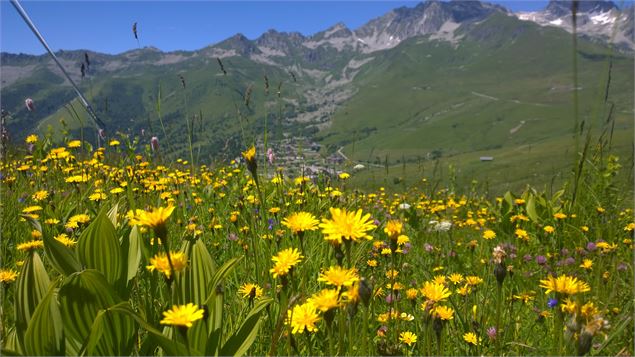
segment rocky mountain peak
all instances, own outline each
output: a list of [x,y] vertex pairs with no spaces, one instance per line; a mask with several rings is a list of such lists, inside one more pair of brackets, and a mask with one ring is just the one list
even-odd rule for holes
[[[596,0],[594,1],[578,1],[578,13],[602,13],[618,8],[611,0]],[[570,15],[572,10],[573,1],[569,0],[551,0],[547,6],[545,12],[554,16],[559,17]]]
[[214,46],[225,50],[234,51],[238,54],[244,56],[248,56],[255,53],[259,53],[260,51],[254,43],[241,33],[238,33],[233,36],[225,40]]
[[355,35],[372,50],[390,48],[395,46],[404,39],[416,36],[443,32],[451,36],[451,32],[463,23],[481,20],[495,12],[508,13],[503,7],[477,1],[456,1],[444,2],[436,0],[430,0],[418,4],[415,8],[405,7],[397,8],[383,16],[372,20],[362,27],[355,31]]

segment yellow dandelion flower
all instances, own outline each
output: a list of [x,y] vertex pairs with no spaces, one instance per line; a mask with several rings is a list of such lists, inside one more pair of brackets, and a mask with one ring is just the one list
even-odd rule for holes
[[563,300],[563,302],[560,307],[562,312],[572,314],[576,312],[576,307],[577,307],[576,303],[572,300],[568,298],[567,298]]
[[541,283],[540,287],[545,288],[547,294],[553,291],[553,292],[571,295],[583,292],[587,292],[591,290],[587,283],[577,279],[577,278],[565,275],[562,275],[556,278],[550,275],[549,275],[546,280],[541,280],[540,283]]
[[57,240],[63,244],[68,247],[71,247],[77,244],[77,241],[70,238],[69,237],[67,234],[63,233],[60,234],[54,237]]
[[463,335],[463,340],[469,344],[476,346],[480,344],[479,343],[480,339],[477,336],[477,335],[472,332],[468,332]]
[[399,273],[400,272],[394,269],[391,269],[387,271],[386,272],[385,274],[387,279],[395,279],[398,275]]
[[306,330],[308,332],[314,332],[318,331],[316,324],[321,319],[317,313],[315,305],[310,301],[304,304],[295,306],[291,309],[287,311],[287,320],[284,322],[292,327],[292,334],[302,333]]
[[68,141],[67,147],[70,148],[79,148],[81,145],[81,141],[79,140],[73,140],[69,142]]
[[396,239],[401,233],[403,228],[403,224],[401,221],[397,220],[389,220],[386,224],[384,231],[391,239]]
[[44,190],[41,190],[36,192],[32,195],[32,199],[37,202],[41,201],[47,198],[49,195],[48,191]]
[[343,286],[350,286],[359,281],[359,277],[356,269],[349,269],[343,268],[339,266],[332,266],[327,270],[322,272],[318,278],[318,282],[324,282],[328,285],[333,285],[339,288]]
[[156,236],[164,239],[167,235],[167,229],[166,224],[167,220],[174,211],[174,206],[169,205],[171,206],[155,208],[150,211],[143,211],[137,210],[136,213],[135,222],[137,225],[151,227],[154,231]]
[[432,281],[429,281],[424,283],[423,287],[420,290],[423,296],[428,300],[432,302],[438,302],[446,300],[451,294],[451,293],[444,285],[436,283]]
[[39,230],[35,229],[31,231],[31,238],[35,240],[36,239],[40,239],[42,238],[42,234]]
[[400,246],[405,244],[409,242],[410,241],[408,236],[404,235],[399,235],[397,238],[397,244]]
[[272,257],[272,261],[274,262],[274,267],[270,271],[274,278],[287,275],[291,269],[299,263],[304,257],[300,253],[297,248],[289,248],[279,252],[276,256]]
[[482,237],[486,240],[490,240],[496,238],[496,233],[492,230],[489,229],[484,231]]
[[410,346],[411,346],[417,342],[417,335],[409,331],[405,331],[399,334],[399,341]]
[[524,230],[519,228],[515,230],[515,233],[516,237],[524,241],[528,241],[529,240],[529,236],[526,230]]
[[583,261],[581,265],[579,267],[587,270],[592,269],[593,263],[594,262],[590,259],[583,259]]
[[340,306],[339,295],[339,291],[332,289],[324,289],[319,292],[315,294],[309,299],[317,309],[323,312],[336,308]]
[[243,152],[242,153],[243,158],[247,161],[249,162],[255,160],[256,152],[255,146],[251,146],[249,149]]
[[483,283],[483,279],[477,276],[467,276],[465,279],[466,283],[471,286],[475,286],[480,284]]
[[418,290],[414,288],[409,288],[411,289],[406,290],[406,296],[408,300],[414,300],[417,298],[418,294]]
[[27,142],[25,143],[32,144],[37,143],[39,139],[37,135],[33,134],[29,135],[28,135],[25,141]]
[[111,189],[109,192],[112,194],[118,194],[124,192],[124,189],[120,187],[118,187]]
[[331,219],[323,219],[321,224],[319,225],[326,240],[337,244],[341,244],[343,240],[349,240],[356,241],[363,239],[372,240],[372,237],[366,233],[376,227],[370,218],[370,214],[362,215],[362,210],[360,209],[355,212],[348,212],[344,209],[334,208],[330,208]]
[[566,219],[568,216],[565,214],[561,212],[558,212],[553,215],[554,218],[559,220]]
[[0,269],[0,283],[4,283],[6,284],[11,283],[15,281],[18,275],[19,274],[15,271],[11,269]]
[[440,305],[433,308],[432,313],[433,316],[442,320],[447,321],[453,319],[454,311],[451,307],[449,307]]
[[28,252],[32,251],[36,249],[44,247],[43,246],[43,241],[41,240],[33,240],[23,243],[19,244],[17,247],[18,250]]
[[444,285],[445,285],[446,281],[446,277],[443,275],[436,275],[433,279],[432,281],[437,284]]
[[462,274],[458,273],[454,273],[449,275],[449,280],[455,285],[456,285],[462,282],[464,278]]
[[37,206],[38,205],[34,206],[29,206],[23,209],[22,212],[26,214],[35,212],[40,211],[43,209],[41,206]]
[[193,323],[194,322],[203,318],[204,316],[204,310],[200,308],[192,303],[187,303],[189,304],[179,306],[175,305],[168,311],[163,312],[163,319],[159,322],[164,325],[168,325],[184,327],[188,328],[192,327]]
[[[173,268],[175,273],[181,272],[187,267],[188,257],[182,252],[177,252],[171,251],[169,259],[165,253],[160,253],[156,255],[150,259],[150,264],[146,268],[150,271],[157,271],[165,275],[168,279],[171,278]],[[170,266],[170,261],[172,266]]]
[[305,212],[296,212],[285,218],[281,223],[283,225],[289,228],[293,233],[297,234],[301,232],[318,229],[319,222],[311,213]]
[[250,283],[244,283],[237,292],[244,298],[248,298],[251,300],[262,297],[263,295],[263,290],[258,284]]

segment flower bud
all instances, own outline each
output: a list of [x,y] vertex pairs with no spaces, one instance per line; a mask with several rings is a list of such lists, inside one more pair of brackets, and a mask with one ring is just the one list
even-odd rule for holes
[[34,102],[31,98],[27,98],[25,101],[25,105],[27,110],[30,112],[31,112],[35,111]]
[[369,306],[370,300],[372,293],[372,284],[365,279],[366,278],[361,278],[359,283],[358,292],[359,295],[363,303],[367,306]]
[[159,150],[159,142],[158,137],[154,136],[151,139],[150,144],[151,142],[151,148],[153,152],[155,152]]
[[499,285],[502,285],[507,273],[507,270],[503,263],[499,263],[498,265],[497,263],[494,269],[494,274]]

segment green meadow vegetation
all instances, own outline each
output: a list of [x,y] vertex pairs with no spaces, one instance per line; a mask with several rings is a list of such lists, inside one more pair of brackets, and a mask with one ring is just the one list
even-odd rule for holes
[[391,194],[384,188],[362,192],[349,185],[355,174],[342,173],[336,178],[285,177],[280,170],[273,178],[262,176],[262,170],[277,171],[254,147],[243,152],[242,159],[216,167],[197,167],[186,161],[163,162],[157,150],[135,146],[125,137],[108,139],[100,149],[70,138],[61,146],[44,137],[29,136],[25,147],[10,147],[2,163],[2,316],[2,352],[6,355],[150,355],[154,354],[185,355],[451,355],[511,354],[520,355],[631,355],[633,351],[633,204],[617,177],[627,168],[601,145],[590,145],[565,185],[553,193],[530,188],[489,199],[475,186],[468,190],[434,185],[432,179]]
[[[0,346],[2,355],[330,355],[536,355],[633,355],[635,341],[633,173],[633,58],[582,37],[576,48],[566,32],[495,14],[459,35],[459,43],[417,36],[375,56],[348,85],[355,91],[324,126],[293,120],[299,113],[315,110],[305,95],[326,80],[297,75],[238,56],[224,60],[177,52],[188,59],[159,68],[142,63],[161,55],[148,48],[122,55],[131,66],[96,79],[89,76],[81,85],[101,118],[114,130],[96,131],[73,95],[45,70],[2,91],[3,100],[15,101],[41,83],[34,103],[53,97],[46,108],[14,110],[5,116],[11,130],[22,130],[17,139],[2,140],[0,171]],[[338,152],[346,158],[333,172],[308,173],[308,164],[299,151],[295,176],[264,148],[284,136],[308,136],[320,143],[322,157]],[[348,62],[329,51],[313,60],[311,70],[337,74]],[[239,36],[217,45],[223,50],[250,51],[249,41]],[[572,57],[577,58],[577,71],[572,71]],[[290,56],[286,66],[300,62]]]

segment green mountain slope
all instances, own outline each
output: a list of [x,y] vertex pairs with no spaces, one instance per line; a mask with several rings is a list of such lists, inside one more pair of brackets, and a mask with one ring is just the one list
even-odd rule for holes
[[[331,151],[343,145],[345,155],[354,160],[377,164],[409,162],[467,154],[477,161],[479,156],[502,155],[528,146],[536,154],[547,149],[547,143],[562,142],[558,149],[571,151],[573,126],[573,99],[572,43],[570,35],[558,29],[540,26],[503,15],[495,15],[462,33],[463,38],[455,44],[423,38],[411,38],[367,63],[355,82],[360,91],[335,113],[331,127],[319,134]],[[604,92],[609,66],[608,48],[580,39],[577,53],[580,120],[601,129],[606,118],[608,105],[604,103]],[[613,113],[616,131],[633,131],[633,56],[613,54],[609,95],[607,101],[614,104]]]

